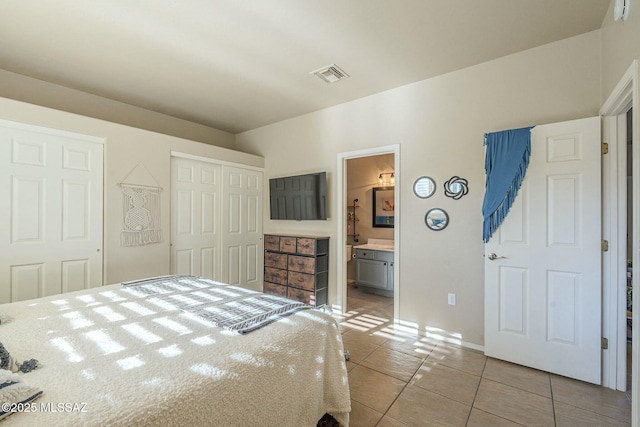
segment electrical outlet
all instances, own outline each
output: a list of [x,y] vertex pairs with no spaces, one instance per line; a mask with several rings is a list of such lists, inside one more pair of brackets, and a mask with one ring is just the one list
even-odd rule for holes
[[448,304],[454,306],[456,305],[456,294],[454,293],[448,293]]

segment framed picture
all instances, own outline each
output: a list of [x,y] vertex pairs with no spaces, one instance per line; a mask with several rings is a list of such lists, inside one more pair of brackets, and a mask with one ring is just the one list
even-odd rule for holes
[[373,195],[373,210],[372,227],[379,227],[394,228],[394,206],[395,200],[394,195],[395,191],[395,187],[375,187],[372,189]]

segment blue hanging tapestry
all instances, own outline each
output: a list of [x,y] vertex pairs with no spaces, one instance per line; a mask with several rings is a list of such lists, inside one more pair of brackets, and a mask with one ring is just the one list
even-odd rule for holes
[[484,146],[486,146],[485,167],[486,178],[485,193],[482,210],[484,220],[483,227],[483,239],[485,244],[498,228],[506,216],[515,199],[528,167],[531,150],[531,127],[522,128],[490,133],[485,134]]

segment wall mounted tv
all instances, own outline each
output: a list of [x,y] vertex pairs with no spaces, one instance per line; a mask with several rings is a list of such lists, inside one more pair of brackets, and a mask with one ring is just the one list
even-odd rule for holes
[[326,220],[326,172],[318,172],[309,174],[269,179],[270,199],[270,209],[271,219],[276,220]]

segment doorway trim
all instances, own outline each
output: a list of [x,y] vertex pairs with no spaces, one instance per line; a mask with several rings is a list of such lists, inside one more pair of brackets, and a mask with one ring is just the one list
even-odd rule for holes
[[[632,264],[640,267],[640,128],[639,86],[638,61],[634,60],[624,75],[601,108],[604,141],[609,142],[610,158],[603,160],[603,167],[608,173],[606,180],[603,172],[603,185],[608,194],[603,200],[603,212],[607,220],[603,221],[603,238],[609,240],[611,251],[603,257],[603,335],[609,338],[610,343],[609,350],[603,352],[603,386],[624,391],[626,369],[626,294],[619,291],[620,279],[626,277],[626,231],[626,212],[621,212],[620,206],[626,206],[626,162],[626,135],[621,135],[621,127],[617,117],[632,108],[632,139],[634,143],[632,149],[633,220],[632,224],[633,234]],[[637,397],[640,376],[639,367],[640,348],[639,343],[640,305],[637,296],[633,301],[633,318],[632,355],[632,395]],[[637,425],[640,418],[638,399],[632,399],[632,425]],[[633,295],[640,296],[640,287],[637,278],[633,281]]]
[[[342,153],[338,153],[337,178],[337,237],[337,259],[336,278],[336,302],[334,308],[344,314],[347,310],[347,272],[345,260],[346,240],[346,216],[347,202],[346,197],[347,189],[346,174],[347,160],[385,154],[394,154],[395,188],[401,188],[400,158],[400,144],[390,145]],[[395,226],[394,231],[394,315],[394,320],[399,317],[400,259],[400,226]],[[396,224],[400,224],[400,210],[401,191],[394,191],[394,207]]]

